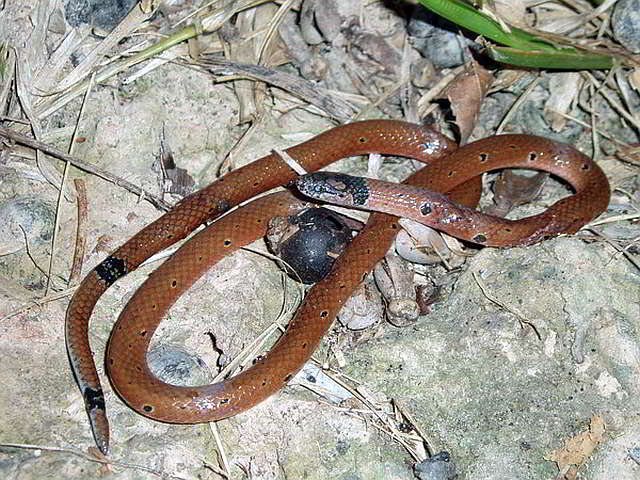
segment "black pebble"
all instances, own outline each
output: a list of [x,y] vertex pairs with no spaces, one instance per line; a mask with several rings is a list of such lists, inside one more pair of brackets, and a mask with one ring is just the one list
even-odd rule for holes
[[[339,214],[324,208],[312,208],[290,218],[290,223],[298,226],[299,230],[280,244],[279,249],[279,255],[297,274],[300,280],[306,284],[314,283],[325,277],[330,271],[337,256],[343,251],[352,238],[352,229],[347,226]],[[293,278],[298,279],[294,274]]]

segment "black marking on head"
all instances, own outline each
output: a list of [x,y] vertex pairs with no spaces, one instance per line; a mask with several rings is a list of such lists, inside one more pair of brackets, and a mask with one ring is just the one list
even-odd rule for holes
[[430,203],[428,202],[424,202],[424,203],[420,205],[420,211],[423,216],[424,216],[428,215],[432,213],[432,207]]
[[91,412],[95,410],[105,410],[105,402],[103,393],[102,389],[93,389],[88,387],[83,391],[83,395],[87,412]]
[[113,256],[109,256],[104,260],[95,268],[95,272],[99,277],[107,286],[111,286],[115,281],[128,273],[127,267],[125,261]]
[[483,234],[477,234],[471,239],[476,243],[483,244],[487,242],[487,237]]
[[345,192],[351,195],[355,206],[361,206],[365,204],[369,198],[370,192],[366,179],[359,177],[349,176],[351,175],[336,174],[332,182],[335,188],[339,188]]
[[331,197],[338,199],[342,199],[349,195],[352,199],[354,206],[361,206],[365,204],[369,197],[370,193],[367,179],[360,177],[356,177],[344,174],[329,172],[317,172],[299,177],[296,181],[296,185],[300,192],[313,198],[317,198],[322,200],[331,201]]
[[357,177],[353,177],[349,176],[352,182],[348,184],[348,188],[351,193],[353,197],[353,201],[355,206],[359,206],[364,205],[367,201],[370,195],[368,184],[365,178]]

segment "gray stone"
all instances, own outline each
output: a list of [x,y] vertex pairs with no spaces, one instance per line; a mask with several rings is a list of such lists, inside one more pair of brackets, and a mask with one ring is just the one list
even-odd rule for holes
[[613,32],[617,40],[628,49],[634,53],[640,52],[640,0],[619,0],[616,5],[611,20]]

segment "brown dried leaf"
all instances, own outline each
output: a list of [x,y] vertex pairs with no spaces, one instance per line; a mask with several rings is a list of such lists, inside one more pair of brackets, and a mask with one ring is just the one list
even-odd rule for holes
[[159,159],[160,168],[162,173],[162,188],[164,192],[175,194],[182,196],[187,196],[195,190],[195,182],[187,170],[176,165],[172,151],[163,133],[161,140],[161,145]]
[[545,119],[550,123],[552,129],[556,132],[561,131],[565,126],[568,120],[566,115],[570,110],[580,91],[584,80],[579,72],[560,72],[551,76],[549,85],[550,95],[545,103],[544,110]]
[[106,253],[104,252],[110,253],[113,251],[116,240],[111,235],[105,234],[98,237],[97,241],[92,253]]
[[476,117],[479,111],[485,96],[493,81],[493,75],[476,62],[472,60],[466,64],[465,70],[453,80],[445,90],[443,95],[449,100],[453,113],[456,118],[456,123],[460,131],[460,145],[464,144],[469,137],[475,124]]
[[598,445],[604,438],[604,434],[606,430],[603,418],[599,416],[593,416],[589,426],[589,430],[578,434],[566,441],[564,447],[553,451],[549,456],[545,456],[545,459],[556,463],[560,472],[566,472],[565,478],[573,477],[581,465],[585,463]]
[[495,0],[494,4],[495,12],[498,17],[503,19],[510,24],[516,26],[527,25],[527,9],[524,1],[502,0]]
[[616,151],[616,156],[622,160],[631,164],[640,166],[640,144],[632,144],[627,147],[621,148]]
[[[253,26],[256,14],[256,8],[239,12],[235,25],[225,24],[222,30],[225,34],[221,38],[228,43],[225,46],[226,57],[230,60],[237,62],[252,64],[257,64],[255,41]],[[246,123],[252,121],[257,115],[258,108],[255,103],[254,91],[255,83],[249,80],[243,79],[234,80],[234,88],[238,101],[238,105],[239,123]]]
[[639,69],[635,69],[630,73],[628,78],[630,84],[636,91],[640,91],[640,71]]
[[543,187],[548,174],[544,172],[539,172],[532,176],[521,175],[517,174],[510,170],[504,170],[495,182],[494,187],[494,197],[495,205],[489,209],[491,214],[499,216],[504,216],[514,207],[533,201],[540,193]]

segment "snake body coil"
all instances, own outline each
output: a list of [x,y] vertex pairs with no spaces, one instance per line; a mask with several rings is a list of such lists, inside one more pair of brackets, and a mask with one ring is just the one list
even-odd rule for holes
[[[437,132],[422,126],[392,120],[375,120],[349,124],[330,130],[286,151],[308,171],[315,171],[338,159],[365,153],[393,154],[428,161],[429,165],[411,176],[405,183],[434,191],[425,199],[386,183],[367,183],[368,200],[375,208],[403,215],[429,217],[430,224],[458,237],[486,245],[503,246],[528,244],[559,233],[574,232],[607,208],[610,193],[607,178],[593,161],[568,145],[529,135],[494,136],[468,145],[447,156],[456,146]],[[268,219],[276,215],[289,215],[305,206],[286,191],[262,197],[221,218],[188,241],[147,279],[125,307],[112,332],[106,355],[106,366],[114,389],[133,409],[148,417],[171,423],[198,423],[221,419],[248,409],[282,388],[310,357],[350,294],[385,254],[398,230],[397,217],[382,213],[373,214],[368,223],[338,259],[330,275],[311,289],[283,336],[265,357],[243,372],[220,383],[195,387],[169,385],[156,378],[147,367],[146,354],[152,335],[170,306],[205,272],[222,257],[264,235]],[[106,454],[109,448],[109,431],[103,394],[88,341],[88,322],[97,300],[114,281],[135,269],[148,257],[185,237],[198,226],[246,200],[295,179],[297,174],[276,155],[269,155],[223,177],[180,202],[175,208],[139,232],[88,274],[72,298],[67,313],[65,331],[70,362],[83,395],[97,445]],[[480,196],[480,175],[487,171],[509,167],[530,168],[548,171],[566,180],[577,192],[538,215],[511,224],[450,203],[441,193],[458,203],[473,207]]]

